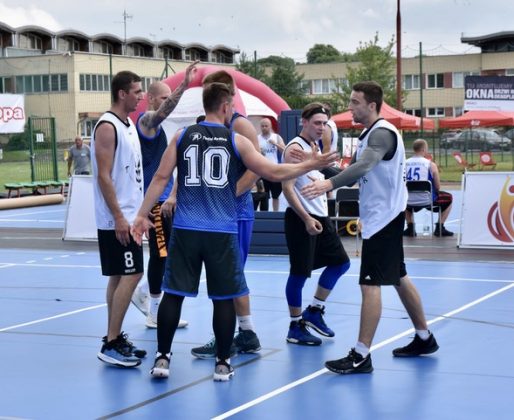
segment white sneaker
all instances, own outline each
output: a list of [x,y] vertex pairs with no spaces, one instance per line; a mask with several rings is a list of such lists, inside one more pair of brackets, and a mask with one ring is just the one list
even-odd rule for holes
[[169,371],[170,353],[164,355],[158,352],[157,351],[154,365],[149,374],[155,378],[169,378]]
[[[147,328],[157,329],[157,316],[154,317],[151,313],[148,313],[145,324]],[[188,321],[181,319],[180,318],[177,328],[184,328],[188,326]]]
[[145,324],[147,328],[157,329],[157,318],[156,314],[154,317],[151,313],[148,313]]
[[140,285],[138,285],[135,289],[132,296],[131,301],[137,309],[141,311],[145,316],[148,315],[148,308],[149,298],[148,294],[143,292]]

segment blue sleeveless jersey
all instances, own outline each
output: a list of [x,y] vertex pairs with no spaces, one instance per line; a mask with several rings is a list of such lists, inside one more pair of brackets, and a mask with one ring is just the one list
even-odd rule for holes
[[175,228],[205,231],[232,233],[238,233],[237,218],[236,191],[237,182],[244,167],[234,143],[234,136],[232,131],[223,125],[205,122],[191,126],[184,130],[177,143],[177,207],[173,223]]
[[[143,165],[144,183],[144,192],[145,194],[160,163],[162,156],[168,145],[166,134],[163,129],[159,127],[154,137],[147,137],[140,131],[139,124],[140,119],[144,113],[142,113],[138,118],[136,126],[141,147]],[[164,201],[168,198],[173,186],[173,175],[159,199],[160,203]]]
[[[252,196],[251,191],[248,191],[237,197],[237,206],[238,220],[254,220],[254,213],[253,200]],[[230,122],[230,129],[233,130],[233,125],[235,120],[240,117],[245,118],[241,113],[234,112]],[[243,166],[241,173],[239,177],[243,175],[247,168]]]

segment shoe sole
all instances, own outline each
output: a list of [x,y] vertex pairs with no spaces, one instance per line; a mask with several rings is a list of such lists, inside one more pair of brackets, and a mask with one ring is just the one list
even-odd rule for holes
[[157,324],[155,323],[147,323],[149,322],[145,323],[145,326],[148,328],[153,329],[157,329]]
[[243,350],[239,349],[238,349],[237,353],[244,354],[251,354],[259,352],[261,349],[260,345],[259,347],[248,349]]
[[169,376],[169,369],[159,368],[155,368],[155,367],[151,369],[150,374],[152,377],[157,378],[168,378]]
[[317,346],[321,345],[321,342],[310,342],[302,341],[295,339],[290,338],[286,338],[286,341],[289,343],[307,346]]
[[213,380],[217,382],[221,382],[228,381],[234,376],[234,372],[233,371],[227,374],[222,374],[214,373],[213,376]]
[[435,353],[439,348],[439,346],[438,346],[426,352],[413,354],[414,353],[408,354],[395,354],[394,350],[393,352],[393,356],[396,357],[404,357],[402,358],[416,357],[423,356]]
[[130,368],[139,366],[141,364],[141,360],[137,360],[128,362],[124,362],[110,357],[102,353],[98,353],[97,358],[103,362],[109,365],[124,368]]
[[187,327],[189,324],[189,322],[185,320],[180,320],[178,325],[177,328],[179,329]]
[[335,333],[330,334],[325,332],[320,329],[315,325],[308,321],[306,321],[304,320],[306,325],[309,327],[310,327],[316,331],[319,334],[326,337],[334,337],[335,335]]
[[374,371],[373,367],[367,368],[369,369],[363,370],[347,369],[343,370],[330,367],[325,364],[326,369],[327,369],[332,372],[340,374],[351,374],[366,373],[370,373]]

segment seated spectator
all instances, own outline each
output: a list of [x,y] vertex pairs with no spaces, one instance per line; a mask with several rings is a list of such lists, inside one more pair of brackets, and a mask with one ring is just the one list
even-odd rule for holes
[[[443,226],[451,210],[453,196],[450,193],[440,190],[440,178],[437,166],[434,162],[426,158],[428,155],[428,143],[423,139],[416,139],[413,143],[414,156],[406,160],[406,175],[408,181],[427,180],[432,183],[434,212],[436,206],[441,208],[441,215],[435,227],[434,236],[454,236],[453,232],[449,231]],[[416,235],[412,211],[418,211],[423,207],[415,207],[407,206],[405,214],[407,223],[407,227],[404,232],[404,236],[414,236]]]

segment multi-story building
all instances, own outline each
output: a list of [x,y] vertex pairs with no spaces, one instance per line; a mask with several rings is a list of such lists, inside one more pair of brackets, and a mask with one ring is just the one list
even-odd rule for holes
[[112,75],[122,70],[131,70],[142,76],[144,90],[152,82],[182,70],[193,60],[200,60],[201,64],[211,64],[233,66],[239,50],[222,45],[208,47],[199,43],[183,44],[169,40],[156,42],[140,37],[123,40],[114,35],[105,33],[92,36],[73,30],[53,32],[37,26],[14,28],[0,22],[0,93],[10,93],[25,94],[25,110],[27,116],[55,117],[58,141],[69,141],[79,134],[88,138],[98,118],[110,105],[110,82]]
[[[422,107],[424,111],[424,116],[434,118],[452,117],[461,115],[463,111],[464,97],[464,78],[469,75],[500,76],[514,76],[514,32],[504,32],[472,38],[461,37],[461,41],[481,48],[481,52],[469,54],[426,56],[402,59],[402,81],[406,96],[403,106],[403,110],[408,113],[420,116]],[[344,83],[349,63],[327,63],[325,64],[297,64],[297,71],[304,76],[303,85],[310,95],[328,95],[337,89],[339,83]]]

